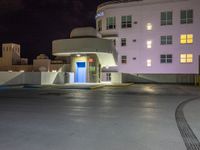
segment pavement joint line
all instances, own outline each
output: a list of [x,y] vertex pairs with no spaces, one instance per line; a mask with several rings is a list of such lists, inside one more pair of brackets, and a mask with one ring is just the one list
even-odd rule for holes
[[179,104],[176,110],[175,115],[177,125],[184,142],[187,149],[188,150],[200,150],[200,142],[199,140],[191,128],[186,119],[184,114],[183,109],[187,104],[193,101],[199,100],[200,97],[194,97],[196,98],[192,98],[185,101]]

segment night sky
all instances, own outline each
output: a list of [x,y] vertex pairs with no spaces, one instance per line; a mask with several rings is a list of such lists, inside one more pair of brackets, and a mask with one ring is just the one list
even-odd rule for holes
[[21,44],[22,48],[21,53],[23,57],[27,57],[31,60],[41,53],[48,54],[50,57],[51,53],[52,41],[56,39],[68,38],[71,30],[76,27],[89,26],[95,26],[95,18],[96,8],[98,4],[105,2],[110,0],[0,0],[0,44],[7,42],[13,42]]

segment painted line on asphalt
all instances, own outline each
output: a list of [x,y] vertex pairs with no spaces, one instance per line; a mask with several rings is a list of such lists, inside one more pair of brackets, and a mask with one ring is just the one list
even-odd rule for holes
[[197,137],[194,133],[187,121],[184,114],[183,109],[187,104],[193,101],[195,101],[199,99],[199,97],[195,97],[197,98],[193,98],[185,101],[180,104],[179,105],[176,110],[175,116],[177,125],[184,142],[187,149],[188,150],[200,150],[200,143]]

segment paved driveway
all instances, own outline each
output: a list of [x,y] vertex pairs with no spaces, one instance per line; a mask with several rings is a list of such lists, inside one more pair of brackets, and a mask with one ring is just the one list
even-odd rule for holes
[[[200,106],[194,103],[199,104],[198,96],[200,96],[200,88],[187,86],[169,85],[135,85],[125,88],[105,88],[94,90],[78,90],[34,89],[0,89],[0,149],[5,150],[186,150],[186,147],[177,125],[175,113],[178,105],[187,100],[196,98],[196,102],[189,103],[183,111],[187,120],[198,140],[200,131],[200,120],[196,119],[194,115],[200,114]],[[195,104],[195,111],[192,109]]]

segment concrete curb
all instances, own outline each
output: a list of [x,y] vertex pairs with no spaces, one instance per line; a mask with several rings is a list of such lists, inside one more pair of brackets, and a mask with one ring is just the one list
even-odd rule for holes
[[90,85],[81,86],[77,85],[20,85],[4,86],[0,86],[0,88],[5,89],[21,88],[30,89],[77,89],[94,90],[102,88],[107,88],[105,87],[112,88],[121,88],[128,87],[134,85],[131,83],[127,83],[123,84],[110,84]]
[[124,84],[118,84],[106,85],[106,87],[110,87],[119,88],[128,87],[134,85],[133,83],[126,83]]

